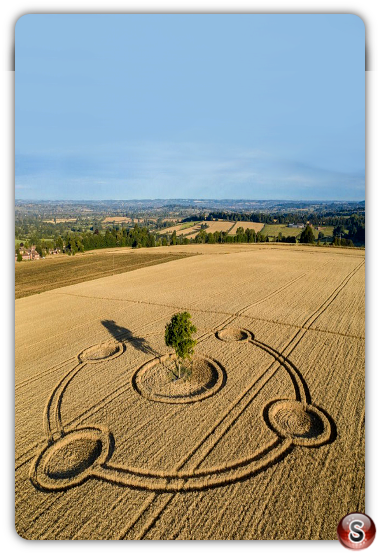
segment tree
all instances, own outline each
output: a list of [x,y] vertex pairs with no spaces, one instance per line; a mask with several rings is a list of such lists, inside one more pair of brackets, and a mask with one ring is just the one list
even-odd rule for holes
[[22,260],[22,256],[20,252],[18,252],[17,255],[17,262],[21,262]]
[[303,243],[314,243],[314,236],[312,228],[308,225],[307,225],[305,229],[302,232],[300,238],[300,242]]
[[340,236],[344,234],[344,229],[342,225],[337,225],[333,230],[333,236],[335,237]]
[[178,372],[178,378],[181,378],[181,364],[186,358],[191,359],[196,344],[196,340],[192,339],[192,334],[197,331],[196,327],[191,323],[191,315],[187,312],[181,312],[183,313],[178,313],[172,316],[171,321],[166,325],[165,332],[165,341],[166,345],[174,348],[177,357],[176,364]]

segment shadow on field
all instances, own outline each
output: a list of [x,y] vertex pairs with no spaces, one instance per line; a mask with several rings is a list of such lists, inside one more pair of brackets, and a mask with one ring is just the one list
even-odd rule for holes
[[115,339],[120,340],[124,340],[130,342],[134,348],[144,353],[153,355],[160,356],[158,352],[154,350],[144,338],[134,336],[132,332],[127,328],[117,325],[114,320],[102,320],[101,323],[109,332]]

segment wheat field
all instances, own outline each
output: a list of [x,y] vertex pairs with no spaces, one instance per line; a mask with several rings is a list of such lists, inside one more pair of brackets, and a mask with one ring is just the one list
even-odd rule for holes
[[233,227],[229,232],[230,235],[236,235],[236,232],[239,227],[242,227],[246,232],[246,229],[252,229],[257,233],[261,231],[264,227],[264,224],[262,223],[247,221],[237,221]]
[[[336,525],[343,515],[355,511],[364,512],[364,376],[365,332],[364,299],[365,257],[364,250],[308,247],[299,245],[173,245],[158,252],[188,252],[191,256],[45,292],[16,300],[16,508],[15,517],[17,534],[29,539],[197,539],[336,539]],[[164,345],[164,330],[173,313],[188,310],[197,329],[194,368],[190,381],[169,379],[174,367],[174,352]]]

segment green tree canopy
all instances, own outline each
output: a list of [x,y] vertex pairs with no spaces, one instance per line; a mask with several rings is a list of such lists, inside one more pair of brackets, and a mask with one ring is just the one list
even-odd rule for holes
[[171,321],[166,325],[165,332],[165,341],[166,345],[174,348],[177,358],[183,361],[184,359],[188,358],[190,359],[193,354],[196,343],[196,340],[192,339],[192,335],[197,331],[196,327],[191,323],[191,315],[187,312],[181,312],[183,313],[178,313],[172,316]]
[[314,236],[312,228],[308,225],[307,225],[305,229],[302,232],[300,238],[300,242],[303,243],[314,243]]

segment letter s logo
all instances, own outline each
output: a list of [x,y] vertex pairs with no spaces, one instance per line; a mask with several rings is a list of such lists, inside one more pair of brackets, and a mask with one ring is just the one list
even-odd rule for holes
[[353,520],[349,525],[350,532],[349,535],[349,539],[352,541],[350,542],[359,543],[363,541],[365,537],[365,532],[361,529],[364,527],[364,523],[362,521],[358,520]]

